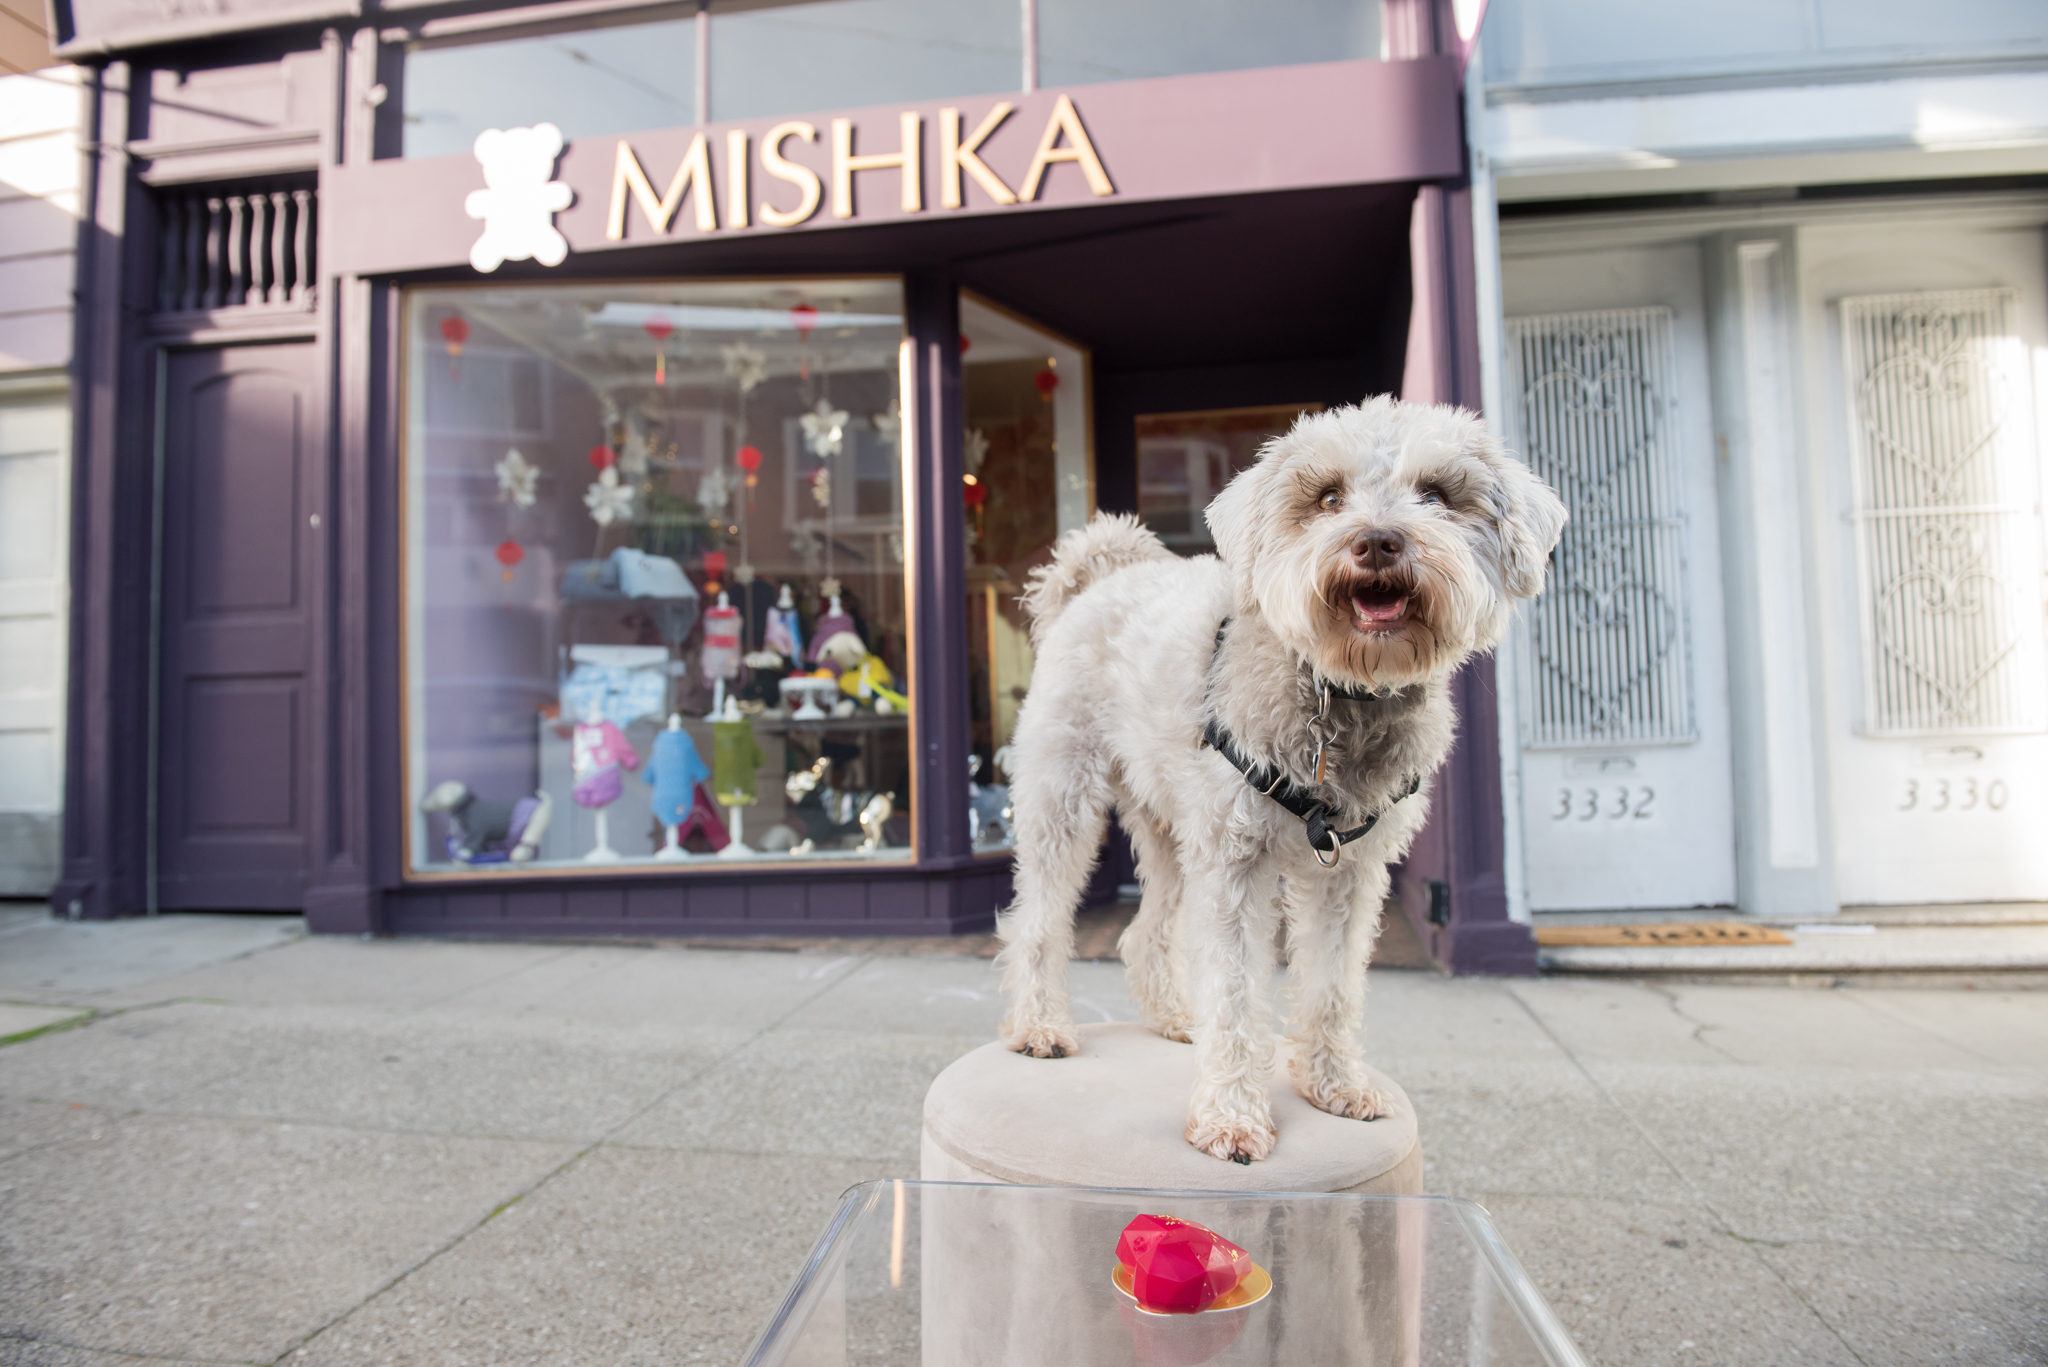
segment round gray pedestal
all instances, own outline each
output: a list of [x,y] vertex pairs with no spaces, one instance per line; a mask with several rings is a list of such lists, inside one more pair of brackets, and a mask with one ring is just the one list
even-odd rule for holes
[[1028,1058],[993,1042],[956,1060],[934,1081],[925,1101],[920,1174],[927,1181],[1255,1192],[1283,1191],[1412,1194],[1422,1191],[1422,1157],[1412,1104],[1396,1083],[1375,1071],[1372,1082],[1392,1099],[1394,1113],[1368,1123],[1319,1112],[1292,1089],[1282,1055],[1273,1068],[1270,1097],[1279,1139],[1271,1157],[1248,1166],[1217,1160],[1189,1146],[1182,1135],[1195,1082],[1195,1049],[1154,1034],[1139,1024],[1081,1025],[1081,1053],[1058,1060]]

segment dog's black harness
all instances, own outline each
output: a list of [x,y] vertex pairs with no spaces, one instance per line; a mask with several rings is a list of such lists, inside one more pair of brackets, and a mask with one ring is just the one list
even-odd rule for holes
[[[1214,717],[1208,718],[1203,735],[1203,745],[1217,752],[1243,774],[1249,785],[1303,821],[1308,842],[1325,867],[1334,867],[1342,847],[1369,833],[1391,806],[1418,792],[1423,778],[1419,775],[1382,810],[1369,816],[1360,826],[1344,831],[1329,824],[1335,810],[1317,796],[1315,788],[1297,784],[1278,771],[1254,764],[1239,751],[1230,735]],[[1387,696],[1375,691],[1344,688],[1319,679],[1318,690],[1358,702]],[[1225,617],[1216,634],[1216,651],[1220,651],[1230,619]],[[1317,747],[1318,778],[1321,772],[1321,743]]]

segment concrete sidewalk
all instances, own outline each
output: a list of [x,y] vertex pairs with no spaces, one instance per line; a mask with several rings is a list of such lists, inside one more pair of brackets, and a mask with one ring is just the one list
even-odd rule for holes
[[[93,927],[17,911],[0,916],[0,1134],[0,1363],[98,1367],[122,1361],[329,1364],[731,1364],[767,1315],[843,1187],[869,1177],[915,1175],[919,1102],[932,1075],[992,1034],[1001,1009],[991,964],[974,956],[310,939],[283,918],[184,916]],[[2048,993],[1662,985],[1610,980],[1487,981],[1378,968],[1368,1015],[1373,1059],[1404,1082],[1420,1109],[1430,1188],[1483,1202],[1589,1355],[1598,1363],[2042,1363],[2048,1349]],[[1077,963],[1073,989],[1083,1018],[1132,1019],[1119,965]]]

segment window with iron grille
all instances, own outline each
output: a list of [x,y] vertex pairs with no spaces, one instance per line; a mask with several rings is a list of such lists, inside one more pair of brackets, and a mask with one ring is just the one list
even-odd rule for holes
[[2039,530],[2023,345],[2009,321],[2015,293],[1994,288],[1845,298],[1841,306],[1859,568],[1866,732],[1871,735],[2036,731],[2043,727],[2044,685],[2039,601],[2027,595],[2040,584]]
[[1696,737],[1684,538],[1688,527],[1679,447],[1672,315],[1664,306],[1512,318],[1507,320],[1511,439],[1532,468],[1557,491],[1571,512],[1544,591],[1518,622],[1522,680],[1521,731],[1524,746],[1547,748],[1692,742]]

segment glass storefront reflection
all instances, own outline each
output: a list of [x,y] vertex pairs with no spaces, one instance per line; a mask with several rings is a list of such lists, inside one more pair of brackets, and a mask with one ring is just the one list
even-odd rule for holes
[[1020,598],[1031,570],[1047,561],[1059,533],[1084,524],[1092,505],[1087,352],[978,298],[962,299],[963,489],[967,565],[970,725],[970,831],[976,851],[1007,850],[1013,841],[1007,789],[1007,745],[1032,675],[1033,654]]
[[893,279],[412,290],[410,294],[406,454],[407,769],[411,871],[596,870],[734,860],[910,858],[909,676],[900,419],[901,288]]

